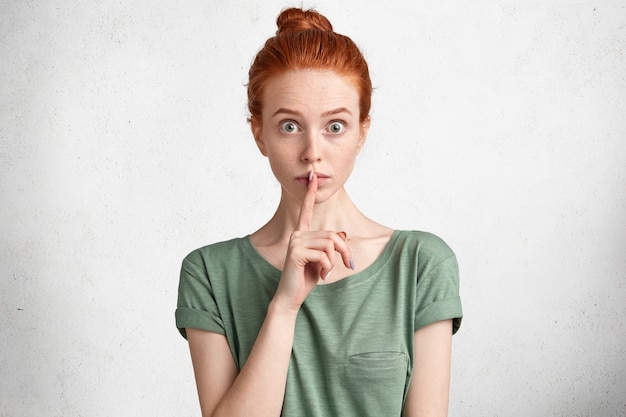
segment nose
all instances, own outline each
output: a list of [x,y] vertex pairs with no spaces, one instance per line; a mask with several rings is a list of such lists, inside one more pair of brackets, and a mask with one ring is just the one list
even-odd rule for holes
[[305,138],[305,143],[303,151],[302,150],[301,160],[307,163],[315,163],[321,161],[321,151],[320,146],[319,139],[316,134],[312,133],[308,133]]

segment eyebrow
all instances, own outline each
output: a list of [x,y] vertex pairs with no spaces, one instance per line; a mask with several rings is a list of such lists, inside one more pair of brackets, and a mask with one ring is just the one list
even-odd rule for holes
[[[285,108],[280,108],[275,112],[273,113],[272,118],[279,114],[285,114],[297,116],[302,117],[303,115],[302,113],[296,110]],[[342,107],[335,109],[325,112],[320,116],[325,117],[333,115],[342,113],[346,113],[352,116],[352,113],[345,107]]]

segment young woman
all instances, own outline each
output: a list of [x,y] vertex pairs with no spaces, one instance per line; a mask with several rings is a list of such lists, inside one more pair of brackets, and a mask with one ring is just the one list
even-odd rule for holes
[[353,41],[334,32],[328,20],[316,12],[290,8],[279,14],[277,35],[266,42],[249,71],[248,98],[252,134],[261,153],[267,158],[282,191],[277,211],[265,225],[251,235],[207,246],[191,252],[182,263],[176,324],[189,343],[203,416],[447,416],[452,335],[459,327],[462,314],[458,288],[458,268],[454,254],[440,238],[424,232],[394,230],[366,218],[351,201],[344,187],[366,138],[370,122],[371,83],[366,62]]

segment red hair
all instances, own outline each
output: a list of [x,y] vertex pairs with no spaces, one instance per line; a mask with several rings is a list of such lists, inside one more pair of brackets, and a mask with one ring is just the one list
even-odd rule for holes
[[263,48],[258,52],[249,71],[248,94],[248,107],[250,114],[250,121],[261,122],[264,88],[270,78],[291,70],[311,69],[332,71],[351,80],[359,92],[360,121],[364,122],[370,114],[372,86],[366,61],[357,46],[349,37],[335,33],[328,19],[314,10],[306,10],[291,8],[281,12],[277,19],[278,29],[275,36],[267,40]]

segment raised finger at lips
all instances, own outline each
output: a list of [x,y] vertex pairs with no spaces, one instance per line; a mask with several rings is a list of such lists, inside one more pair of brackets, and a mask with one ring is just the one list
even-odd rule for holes
[[310,230],[310,226],[314,208],[315,204],[316,191],[318,187],[317,180],[317,175],[311,170],[310,176],[310,180],[308,186],[307,192],[303,200],[298,220],[298,230]]

